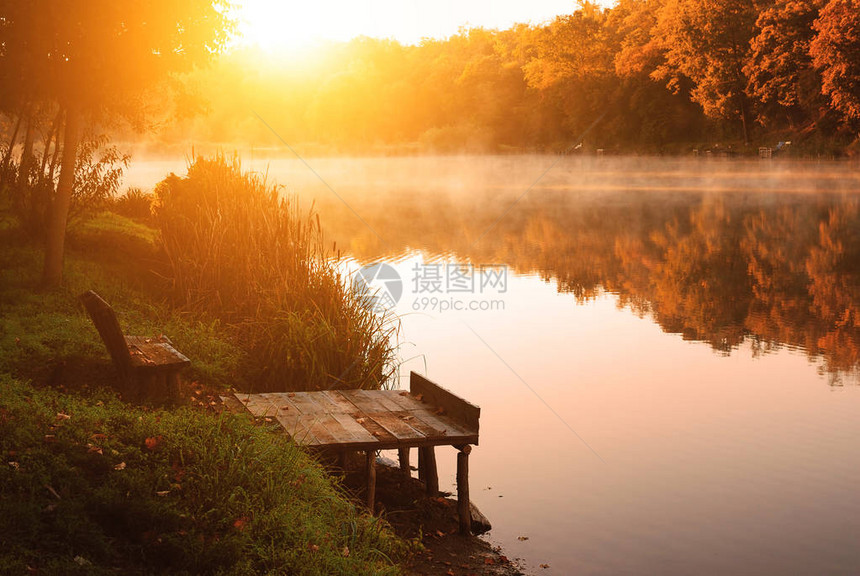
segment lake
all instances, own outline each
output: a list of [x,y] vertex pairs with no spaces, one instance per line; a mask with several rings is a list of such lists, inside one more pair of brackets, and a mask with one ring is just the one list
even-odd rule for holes
[[[377,283],[400,317],[400,373],[404,388],[413,369],[482,407],[481,442],[470,458],[472,499],[495,525],[488,537],[535,574],[855,574],[860,572],[860,167],[856,163],[532,156],[360,159],[268,159],[255,156],[244,165],[267,174],[319,211],[326,232],[354,269],[369,263],[388,263],[397,274]],[[184,160],[134,163],[126,183],[149,187],[171,170],[184,174]],[[441,489],[454,490],[455,451],[441,447],[437,453]]]

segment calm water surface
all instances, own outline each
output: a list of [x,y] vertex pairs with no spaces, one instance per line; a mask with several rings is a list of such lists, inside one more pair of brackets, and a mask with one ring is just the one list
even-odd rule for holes
[[[420,371],[482,407],[481,442],[471,456],[472,499],[495,524],[489,537],[534,574],[860,574],[860,211],[860,173],[856,164],[598,159],[542,157],[308,160],[325,184],[297,160],[256,160],[245,166],[264,171],[308,202],[314,201],[329,235],[354,263],[389,262],[403,281],[399,303],[403,387],[409,370]],[[447,264],[471,265],[479,283],[483,264],[506,281],[478,290],[428,292],[428,274],[448,274]],[[184,172],[184,162],[138,163],[129,178],[131,184],[150,185],[170,170]],[[437,454],[442,488],[454,489],[455,451],[444,447]],[[491,309],[441,310],[454,305]]]

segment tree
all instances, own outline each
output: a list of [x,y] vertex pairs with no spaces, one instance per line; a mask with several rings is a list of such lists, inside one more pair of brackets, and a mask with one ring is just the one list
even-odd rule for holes
[[749,79],[748,88],[750,94],[758,103],[760,110],[759,119],[763,124],[787,122],[792,127],[805,120],[810,119],[817,110],[821,86],[820,76],[812,66],[812,60],[809,54],[810,42],[814,36],[813,23],[818,15],[822,0],[784,0],[762,11],[756,22],[757,32],[751,43],[749,58],[743,70]]
[[0,0],[0,77],[25,79],[27,88],[24,99],[31,102],[54,103],[63,110],[63,141],[59,181],[51,204],[47,230],[43,282],[47,287],[59,285],[61,281],[66,224],[75,180],[75,167],[85,121],[96,122],[124,118],[142,128],[148,111],[147,95],[173,75],[205,63],[225,46],[233,24],[226,15],[227,3],[223,0],[32,0],[27,2]]
[[856,0],[830,0],[822,10],[814,25],[817,34],[810,44],[810,52],[814,66],[822,72],[822,92],[830,98],[834,108],[843,114],[851,123],[860,124],[860,3]]
[[749,141],[750,123],[746,92],[747,80],[743,69],[758,12],[751,0],[669,0],[662,9],[657,29],[659,38],[666,49],[666,64],[662,71],[665,78],[676,78],[679,73],[691,79],[696,84],[690,96],[702,106],[706,115],[716,118],[740,119],[745,143]]

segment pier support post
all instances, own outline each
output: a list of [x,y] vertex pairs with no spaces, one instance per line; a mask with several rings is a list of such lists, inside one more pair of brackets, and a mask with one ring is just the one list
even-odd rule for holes
[[400,468],[404,475],[408,477],[411,476],[410,463],[410,448],[406,447],[407,448],[399,448],[398,450],[399,462]]
[[376,473],[375,465],[376,459],[376,454],[374,450],[368,450],[366,453],[366,472],[367,506],[373,515],[375,512],[375,501]]
[[435,455],[435,449],[433,446],[419,447],[419,476],[423,476],[422,480],[424,481],[426,489],[426,493],[431,496],[435,496],[439,490],[437,469]]
[[458,447],[459,451],[457,455],[457,491],[458,507],[459,525],[460,533],[466,535],[471,534],[471,516],[468,475],[468,467],[469,455],[472,448],[469,444],[461,447]]

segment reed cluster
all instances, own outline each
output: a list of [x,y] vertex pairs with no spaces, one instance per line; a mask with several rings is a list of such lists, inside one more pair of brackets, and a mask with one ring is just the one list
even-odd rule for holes
[[153,212],[172,271],[173,297],[187,310],[219,319],[235,327],[240,345],[247,353],[243,371],[252,391],[313,390],[333,388],[380,388],[391,374],[393,355],[390,339],[394,324],[370,310],[364,298],[350,289],[349,282],[338,272],[338,255],[326,249],[317,214],[301,212],[297,199],[259,175],[242,170],[240,160],[219,155],[212,158],[196,157],[184,178],[171,174],[156,187]]

